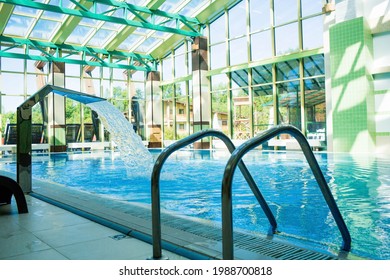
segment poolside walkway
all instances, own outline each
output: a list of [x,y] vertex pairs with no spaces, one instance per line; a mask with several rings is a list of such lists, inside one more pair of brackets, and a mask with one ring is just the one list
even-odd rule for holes
[[[0,205],[0,259],[7,260],[117,260],[144,260],[152,256],[152,247],[150,244],[128,236],[60,208],[52,205],[30,196],[26,194],[26,198],[29,209],[29,213],[25,214],[18,214],[15,200],[9,205]],[[162,253],[171,260],[185,259],[186,258],[170,252],[165,251]]]

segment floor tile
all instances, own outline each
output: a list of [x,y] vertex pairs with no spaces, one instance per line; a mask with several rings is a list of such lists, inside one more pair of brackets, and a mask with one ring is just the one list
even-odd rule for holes
[[58,251],[65,256],[71,259],[78,260],[138,260],[147,259],[142,256],[150,256],[152,253],[150,245],[133,238],[128,237],[120,240],[115,240],[109,237],[104,238],[91,241],[74,244],[57,248]]
[[49,249],[45,250],[28,253],[29,254],[22,254],[17,256],[6,258],[9,260],[67,260],[67,258],[55,250],[53,249]]
[[42,250],[51,248],[41,240],[29,232],[25,232],[20,234],[11,235],[7,237],[0,237],[0,259],[4,259],[15,256],[29,253]]
[[92,222],[62,227],[56,227],[52,229],[33,232],[37,237],[43,240],[49,245],[55,248],[58,247],[78,243],[91,241],[117,234],[117,232],[113,230]]

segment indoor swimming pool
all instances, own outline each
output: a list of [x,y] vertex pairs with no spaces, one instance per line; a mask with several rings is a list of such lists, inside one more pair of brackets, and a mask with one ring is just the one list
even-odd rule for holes
[[[270,152],[255,150],[248,153],[243,159],[276,218],[281,237],[298,242],[311,244],[328,251],[337,251],[342,241],[340,234],[302,152]],[[315,153],[316,157],[352,236],[352,253],[365,258],[380,259],[390,259],[390,160],[362,155],[353,157],[347,154]],[[118,200],[147,204],[151,204],[150,174],[128,170],[117,152],[95,152],[91,153],[71,153],[43,155],[33,157],[32,177],[59,184],[79,191],[90,192]],[[181,150],[174,153],[167,161],[162,170],[160,187],[162,208],[180,214],[212,221],[218,226],[221,221],[221,181],[225,166],[230,154],[224,151],[203,151]],[[233,206],[234,228],[264,234],[268,233],[269,223],[258,203],[239,170],[234,174],[233,189]],[[0,161],[0,169],[7,171],[16,172],[16,165],[13,157],[2,157]],[[155,150],[151,152],[154,158],[158,157],[159,151]]]

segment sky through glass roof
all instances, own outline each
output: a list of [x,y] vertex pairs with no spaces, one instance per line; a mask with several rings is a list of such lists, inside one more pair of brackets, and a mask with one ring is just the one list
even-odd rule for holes
[[197,21],[196,16],[201,7],[205,7],[211,2],[224,2],[220,0],[164,0],[73,0],[0,0],[0,36],[36,40],[58,44],[67,44],[121,51],[132,51],[146,54],[159,47],[174,33],[182,35],[182,39],[187,36],[200,34],[200,22]]

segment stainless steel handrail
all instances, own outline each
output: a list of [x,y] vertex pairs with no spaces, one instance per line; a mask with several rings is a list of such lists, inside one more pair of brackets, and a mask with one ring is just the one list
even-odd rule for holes
[[350,234],[332,194],[322,173],[317,161],[305,136],[296,128],[290,125],[282,125],[280,126],[276,126],[248,140],[234,150],[226,165],[223,177],[222,188],[222,225],[223,259],[234,259],[233,244],[233,227],[232,204],[232,182],[234,173],[237,166],[246,153],[268,140],[280,134],[285,133],[292,135],[299,143],[306,158],[328,206],[335,220],[343,239],[342,250],[349,251],[351,247],[351,239]]
[[[159,259],[163,258],[162,254],[161,237],[161,224],[160,201],[160,174],[164,163],[171,154],[176,151],[192,143],[205,137],[216,137],[222,140],[225,144],[230,152],[231,154],[236,149],[232,142],[226,135],[219,131],[211,129],[207,129],[193,134],[183,139],[179,140],[166,148],[158,157],[154,165],[151,178],[152,217],[153,259]],[[273,234],[276,230],[277,225],[276,220],[264,198],[258,188],[254,180],[250,174],[244,163],[240,160],[237,164],[268,219],[271,225],[271,230]]]

